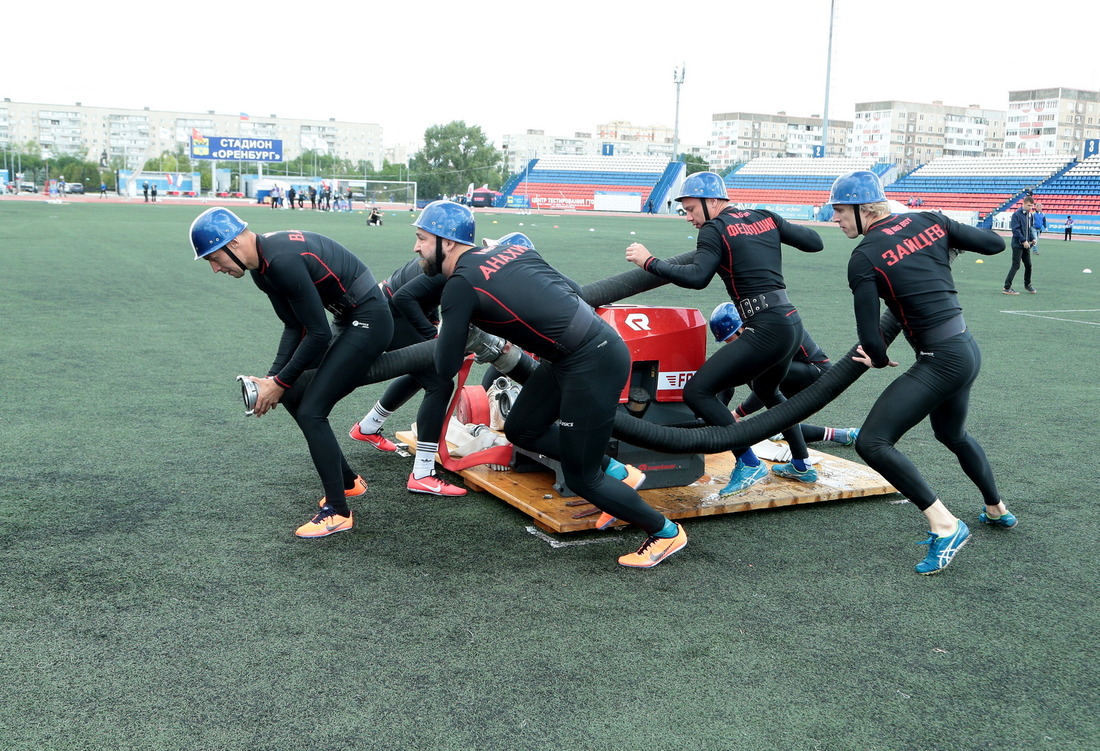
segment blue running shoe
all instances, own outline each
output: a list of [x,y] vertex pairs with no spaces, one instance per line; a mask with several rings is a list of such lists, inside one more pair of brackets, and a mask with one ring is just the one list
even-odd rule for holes
[[979,514],[978,518],[981,523],[1008,528],[1016,526],[1018,522],[1017,518],[1010,512],[1004,512],[1001,516],[996,518],[991,517],[984,511]]
[[961,520],[957,520],[956,531],[940,538],[930,531],[928,539],[917,544],[930,546],[928,554],[922,561],[915,566],[915,571],[922,575],[929,575],[937,573],[945,568],[950,564],[958,550],[966,544],[971,536],[968,526]]
[[853,445],[856,441],[860,432],[860,428],[851,428],[847,429],[848,439],[840,444],[844,446],[849,446]]
[[814,466],[808,466],[804,472],[799,470],[791,463],[784,464],[777,464],[772,467],[771,471],[778,476],[796,480],[805,483],[815,483],[819,477]]
[[719,496],[724,497],[742,492],[765,479],[769,473],[768,467],[762,461],[758,466],[750,467],[738,459],[734,470],[731,474],[729,483],[719,492]]

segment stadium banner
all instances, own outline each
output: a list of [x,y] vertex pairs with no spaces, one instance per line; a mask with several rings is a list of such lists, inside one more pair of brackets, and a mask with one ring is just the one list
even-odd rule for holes
[[525,209],[530,208],[530,201],[529,196],[525,195],[506,195],[505,208],[520,208]]
[[[1092,235],[1100,235],[1100,217],[1093,215],[1075,215],[1073,229],[1075,236],[1083,234]],[[1066,214],[1055,215],[1047,214],[1047,226],[1042,237],[1046,238],[1047,234],[1064,232]]]
[[778,215],[785,219],[810,221],[816,219],[816,214],[815,207],[803,205],[777,204],[763,204],[735,203],[738,208],[744,208],[769,211]]
[[270,162],[283,162],[283,140],[262,138],[236,137],[199,136],[193,135],[191,139],[191,158],[197,159]]
[[642,204],[642,194],[638,192],[618,192],[595,190],[592,206],[594,210],[603,211],[632,212],[640,212]]

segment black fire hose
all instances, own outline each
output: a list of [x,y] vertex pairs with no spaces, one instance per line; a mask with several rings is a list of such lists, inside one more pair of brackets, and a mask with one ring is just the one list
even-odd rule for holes
[[[800,393],[780,404],[730,426],[711,426],[695,428],[675,428],[645,421],[621,411],[617,413],[613,433],[615,437],[637,446],[666,453],[716,453],[740,446],[749,446],[805,420],[835,399],[858,379],[869,368],[851,359],[858,353],[854,346],[816,381]],[[887,346],[899,334],[900,326],[891,312],[885,311],[880,319],[880,328]]]
[[[738,446],[751,445],[805,420],[835,399],[866,371],[867,367],[851,359],[857,352],[854,346],[812,385],[783,403],[730,426],[712,426],[688,428],[666,426],[636,418],[622,411],[617,414],[613,434],[617,438],[637,446],[666,453],[717,453]],[[635,269],[583,286],[581,297],[594,307],[610,304],[669,283],[639,268]],[[359,385],[383,381],[433,366],[435,339],[382,354],[364,375]],[[506,375],[523,384],[538,363],[524,353],[515,366]],[[890,344],[900,331],[900,325],[887,309],[880,318],[880,326],[886,345]],[[690,252],[668,259],[674,263],[685,263],[694,253]]]

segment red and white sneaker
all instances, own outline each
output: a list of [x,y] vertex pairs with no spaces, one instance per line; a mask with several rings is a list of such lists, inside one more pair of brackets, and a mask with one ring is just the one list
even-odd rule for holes
[[429,476],[417,479],[411,473],[408,479],[407,488],[410,492],[447,496],[463,496],[467,494],[467,490],[444,481],[433,471]]
[[370,444],[379,451],[388,452],[396,452],[396,446],[393,442],[384,437],[381,433],[366,434],[361,432],[359,423],[355,423],[348,434],[352,439]]

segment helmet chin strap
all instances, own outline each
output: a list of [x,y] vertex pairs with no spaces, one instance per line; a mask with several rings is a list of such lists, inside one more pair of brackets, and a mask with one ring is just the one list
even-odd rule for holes
[[433,272],[426,274],[429,276],[435,276],[441,274],[444,260],[442,244],[442,238],[436,235],[435,252],[435,262]]
[[862,211],[862,205],[855,205],[854,207],[855,221],[858,235],[864,235],[864,229],[862,225],[861,215]]
[[703,198],[700,201],[705,221],[710,221],[712,217],[710,216],[706,201],[709,199]]
[[222,248],[231,260],[237,264],[242,271],[248,271],[247,267],[243,264],[239,258],[229,250],[228,245]]

